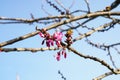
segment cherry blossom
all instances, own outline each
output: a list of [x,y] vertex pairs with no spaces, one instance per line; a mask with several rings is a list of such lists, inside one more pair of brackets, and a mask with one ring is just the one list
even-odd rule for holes
[[63,36],[62,32],[58,32],[58,31],[54,33],[53,36],[54,40],[57,41],[61,41]]
[[[42,32],[37,33],[43,38],[45,38],[42,42],[42,46],[46,40],[46,45],[47,47],[54,46],[54,42],[52,36],[44,30],[42,34]],[[44,33],[44,34],[43,35],[43,33]]]
[[[63,33],[59,31],[57,31],[52,35],[49,34],[46,30],[42,29],[40,33],[37,34],[41,35],[39,36],[45,39],[42,41],[42,46],[46,41],[46,45],[47,47],[54,46],[54,41],[56,43],[57,47],[61,47],[63,49],[58,52],[57,53],[55,57],[57,61],[60,61],[62,55],[65,59],[67,56],[66,51],[64,46],[61,45],[62,40],[63,36]],[[71,34],[72,36],[72,31],[69,30],[65,35],[67,39],[66,40],[65,42],[69,45],[73,44],[72,43],[72,38]]]
[[62,32],[57,31],[58,32],[56,32],[53,34],[53,38],[56,43],[57,46],[60,47],[61,47],[61,43],[63,35]]

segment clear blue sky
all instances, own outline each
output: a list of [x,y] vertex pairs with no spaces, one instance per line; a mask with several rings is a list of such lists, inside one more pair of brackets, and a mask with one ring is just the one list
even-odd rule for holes
[[[68,80],[89,80],[102,74],[109,71],[107,68],[96,62],[90,60],[86,60],[78,56],[71,52],[67,51],[68,57],[67,55],[67,59],[62,59],[58,62],[53,56],[55,55],[57,51],[45,51],[43,52],[38,52],[34,53],[28,52],[15,52],[3,53],[5,52],[0,53],[0,80],[15,80],[17,73],[20,77],[20,80],[62,80],[61,76],[58,74],[58,70],[60,70]],[[41,9],[41,4],[43,3],[46,10],[53,15],[57,15],[58,14],[51,6],[50,8],[48,4],[46,4],[44,0],[1,0],[0,3],[0,16],[8,17],[29,18],[30,18],[30,13],[32,13],[33,14],[35,18],[42,17],[48,15],[42,10]],[[36,25],[40,27],[41,28],[45,26],[46,25],[36,24],[31,24],[33,25],[25,24],[13,24],[7,25],[9,24],[4,25],[0,24],[0,42],[1,42],[15,38],[31,32],[35,31],[35,27]],[[101,42],[109,44],[110,43],[120,42],[120,38],[115,35],[120,33],[120,28],[116,27],[117,28],[111,30],[103,35],[103,33],[101,33],[94,35],[90,39],[95,41],[96,42]],[[82,39],[78,44],[72,46],[74,47],[81,52],[91,55],[98,56],[103,59],[108,61],[107,62],[111,64],[108,57],[106,52],[100,50],[92,47],[86,44],[84,41],[84,44]],[[39,47],[43,47],[41,44],[42,39],[38,35],[33,37],[16,43],[11,45],[5,47]],[[91,10],[94,11],[100,10],[104,8],[108,5],[115,0],[89,0],[90,4]],[[80,9],[85,10],[83,9],[87,10],[87,7],[84,6],[86,5],[84,1],[85,0],[75,0],[75,5],[70,9],[73,10]],[[98,26],[110,21],[102,20],[99,19],[95,21],[88,24],[91,26],[95,26],[98,27]],[[120,75],[116,76],[113,75],[102,80],[116,80],[120,79]],[[73,0],[60,0],[63,1],[66,8],[68,8],[72,1]],[[119,66],[120,55],[115,54],[115,59],[117,55],[116,64]],[[114,11],[118,11],[120,9],[120,5],[119,7],[114,10]],[[116,34],[112,34],[115,33],[117,33]]]

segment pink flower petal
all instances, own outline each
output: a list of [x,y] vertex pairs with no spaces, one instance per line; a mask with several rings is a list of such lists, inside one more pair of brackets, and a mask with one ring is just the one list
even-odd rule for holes
[[54,40],[59,41],[61,41],[63,36],[62,32],[55,32],[53,35]]
[[59,47],[61,47],[61,42],[60,41],[56,41],[56,45]]

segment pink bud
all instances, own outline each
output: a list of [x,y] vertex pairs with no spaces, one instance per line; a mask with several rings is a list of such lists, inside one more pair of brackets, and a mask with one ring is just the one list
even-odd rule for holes
[[60,61],[60,51],[58,52],[57,53],[56,57],[57,61]]
[[49,40],[46,40],[46,46],[49,47],[50,47],[50,43]]
[[56,57],[57,61],[60,61],[60,56],[58,56]]
[[64,58],[68,57],[67,56],[66,51],[64,54]]
[[44,34],[40,32],[38,34],[42,37],[44,37]]

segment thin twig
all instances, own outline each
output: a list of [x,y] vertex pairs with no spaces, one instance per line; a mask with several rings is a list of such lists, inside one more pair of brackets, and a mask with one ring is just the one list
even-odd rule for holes
[[68,9],[70,10],[73,6],[75,4],[75,0],[73,0],[71,5],[70,5]]
[[110,61],[111,61],[113,66],[117,69],[117,68],[114,61],[110,52],[110,47],[107,48],[109,59],[110,57]]
[[91,13],[89,4],[88,0],[83,0],[86,2],[88,10],[88,13],[90,13],[90,11]]
[[46,11],[46,8],[45,10],[43,5],[42,3],[41,8],[44,12],[50,16],[52,15]]
[[67,10],[64,6],[60,1],[61,0],[55,0],[59,6],[60,5],[66,12]]
[[60,70],[59,69],[58,74],[60,74],[60,75],[63,80],[66,80],[66,78],[63,74],[63,72],[62,74]]

